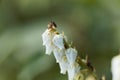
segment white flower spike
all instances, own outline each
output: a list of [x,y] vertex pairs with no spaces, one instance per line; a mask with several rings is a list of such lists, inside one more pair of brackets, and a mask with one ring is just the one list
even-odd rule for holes
[[[61,34],[57,32],[56,28],[56,24],[54,22],[50,22],[52,23],[48,24],[48,29],[42,34],[43,44],[46,48],[46,54],[50,55],[53,51],[54,58],[55,56],[56,61],[59,65],[60,69],[60,73],[63,74],[69,73],[68,74],[68,79],[71,80],[84,80],[84,76],[81,71],[80,68],[83,67],[79,65],[81,64],[84,64],[84,66],[88,67],[85,62],[83,62],[81,58],[80,60],[77,56],[77,52],[75,48],[70,47],[68,43],[67,44],[67,39],[65,35],[64,37],[64,33]],[[88,69],[89,71],[89,68]]]

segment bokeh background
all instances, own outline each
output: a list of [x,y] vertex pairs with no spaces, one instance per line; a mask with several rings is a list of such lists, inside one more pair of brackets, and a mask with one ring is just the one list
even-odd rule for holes
[[52,20],[55,21],[58,26],[58,28],[57,28],[59,32],[64,32],[67,37],[69,42],[73,42],[81,57],[84,59],[85,55],[89,55],[89,57],[90,61],[95,68],[97,73],[98,77],[105,75],[107,79],[105,80],[111,80],[112,75],[110,70],[111,62],[112,57],[118,54],[119,53],[120,43],[120,1],[118,0],[0,0],[0,80],[67,80],[67,75],[62,75],[60,74],[60,70],[58,64],[56,64],[53,55],[49,56],[45,55],[45,47],[42,46],[42,42],[41,35],[45,30],[47,28],[47,24]]

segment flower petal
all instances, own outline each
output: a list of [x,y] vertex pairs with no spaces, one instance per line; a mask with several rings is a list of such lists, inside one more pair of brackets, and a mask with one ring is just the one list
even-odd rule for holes
[[52,52],[54,48],[54,43],[53,45],[52,40],[54,36],[54,32],[50,31],[52,30],[47,29],[42,35],[43,44],[46,48],[46,54],[50,55]]
[[50,42],[49,44],[45,45],[46,49],[46,54],[49,55],[51,54],[54,48],[54,44],[53,46]]
[[53,39],[53,41],[54,45],[58,47],[59,49],[63,49],[64,47],[64,39],[63,41],[64,37],[62,35],[58,34],[56,34]]
[[70,62],[71,67],[75,62],[77,55],[77,51],[73,48],[69,48],[69,50],[68,48],[66,52],[66,56],[68,60],[69,64]]
[[53,36],[54,38],[54,33],[48,29],[42,34],[43,45],[45,45],[51,42],[52,42]]
[[65,49],[60,50],[59,48],[55,48],[53,51],[54,57],[55,55],[56,61],[57,63],[62,62],[63,55],[64,57],[65,55]]
[[62,74],[66,74],[66,73],[68,69],[69,63],[68,63],[66,58],[65,55],[60,63],[59,61],[60,70],[61,68],[60,73]]
[[79,72],[80,72],[80,66],[76,63],[75,62],[75,66],[71,67],[70,65],[68,69],[68,74],[69,80],[74,80]]

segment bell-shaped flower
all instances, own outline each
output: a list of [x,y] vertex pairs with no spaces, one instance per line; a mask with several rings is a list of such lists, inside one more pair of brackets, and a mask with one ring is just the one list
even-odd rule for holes
[[65,57],[64,55],[61,62],[59,62],[60,70],[61,75],[62,74],[66,74],[66,73],[68,69],[69,63],[67,61],[66,55]]
[[45,31],[42,35],[43,45],[45,45],[51,42],[54,36],[53,32],[52,32],[48,29],[46,30]]
[[53,51],[53,53],[55,57],[57,63],[63,62],[62,61],[63,56],[65,56],[65,49],[61,49],[61,51],[59,48],[55,48]]
[[73,67],[69,66],[68,71],[68,79],[71,80],[75,80],[76,78],[76,77],[80,71],[80,67],[78,63],[75,63],[75,67],[74,65]]
[[68,48],[66,51],[66,55],[67,59],[71,66],[73,66],[75,62],[77,56],[77,52],[76,49],[72,48]]
[[54,45],[58,47],[60,49],[64,49],[64,36],[61,34],[56,34],[53,39],[53,41]]
[[54,32],[50,31],[52,30],[47,29],[42,35],[43,44],[46,48],[46,54],[50,55],[53,50],[54,46],[54,43],[53,45],[52,40],[54,36]]

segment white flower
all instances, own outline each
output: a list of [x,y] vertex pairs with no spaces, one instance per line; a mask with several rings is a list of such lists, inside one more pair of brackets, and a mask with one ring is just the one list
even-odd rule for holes
[[68,48],[66,52],[66,55],[67,59],[71,66],[73,66],[75,62],[77,55],[77,51],[73,48]]
[[53,42],[55,46],[56,46],[60,49],[64,49],[64,36],[60,34],[56,34],[53,39]]
[[68,74],[69,80],[75,80],[76,78],[76,77],[80,71],[80,67],[78,63],[75,63],[75,66],[71,67],[70,65],[68,69]]
[[43,44],[46,48],[46,54],[50,55],[54,48],[54,44],[53,46],[52,40],[54,36],[54,34],[51,30],[47,29],[42,35]]
[[45,45],[51,42],[54,35],[53,34],[53,33],[48,29],[46,30],[45,31],[42,35],[43,45]]
[[115,56],[112,60],[111,65],[112,77],[113,75],[112,80],[120,80],[120,55],[117,56]]
[[55,48],[53,51],[53,53],[55,57],[57,63],[62,62],[63,55],[64,57],[65,55],[65,49],[60,50],[59,48]]
[[54,49],[54,45],[51,44],[53,43],[47,43],[49,44],[45,45],[46,49],[46,54],[49,55],[51,54]]
[[63,57],[61,62],[59,62],[60,70],[61,75],[62,74],[66,74],[66,73],[68,69],[69,63],[67,61],[66,56]]

